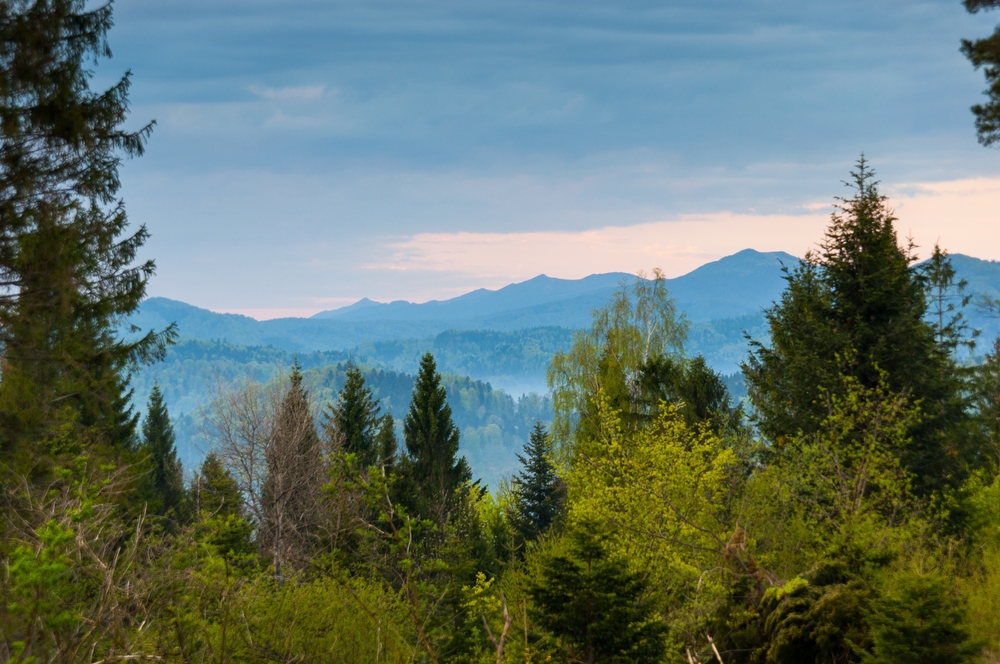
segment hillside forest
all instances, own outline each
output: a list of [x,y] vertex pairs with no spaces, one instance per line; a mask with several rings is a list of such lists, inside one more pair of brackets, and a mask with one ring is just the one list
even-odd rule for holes
[[[1000,662],[1000,339],[983,339],[967,328],[966,306],[1000,315],[1000,301],[970,297],[942,247],[918,265],[913,244],[902,239],[870,163],[860,158],[817,249],[785,273],[785,291],[764,316],[767,336],[754,338],[741,364],[747,397],[736,401],[722,376],[688,348],[689,328],[658,271],[619,288],[546,368],[551,397],[514,401],[478,382],[443,374],[432,352],[422,354],[415,376],[359,365],[346,358],[301,356],[273,375],[218,373],[197,425],[207,454],[185,475],[163,386],[153,384],[142,408],[133,408],[133,375],[164,358],[177,339],[176,328],[118,331],[142,301],[156,265],[136,260],[148,231],[130,227],[120,193],[119,169],[125,158],[142,156],[153,125],[127,130],[129,74],[105,90],[91,91],[93,60],[106,57],[112,6],[93,8],[79,0],[0,4],[0,275],[0,662],[104,664],[114,662],[245,663],[365,662],[783,664]],[[460,419],[502,410],[523,436],[514,469],[487,487],[460,451],[463,436],[490,436],[491,422]],[[189,360],[215,352],[209,343],[188,343]]]

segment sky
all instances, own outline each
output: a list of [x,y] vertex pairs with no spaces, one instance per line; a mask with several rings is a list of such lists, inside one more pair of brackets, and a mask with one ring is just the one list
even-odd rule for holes
[[862,152],[874,168],[899,217],[898,229],[927,251],[936,242],[953,252],[1000,260],[1000,152],[977,145],[969,106],[983,100],[984,79],[959,52],[960,39],[989,35],[1000,13],[967,14],[958,0],[681,0],[671,1],[517,0],[117,0],[110,42],[115,57],[98,65],[94,86],[106,85],[127,69],[133,73],[131,127],[157,120],[146,155],[123,164],[123,195],[133,224],[145,224],[152,235],[144,250],[159,266],[148,292],[210,309],[266,318],[309,315],[368,297],[379,301],[444,299],[545,274],[572,279],[599,272],[661,269],[673,277],[744,248],[802,254],[821,240],[835,197],[850,194],[843,184]]

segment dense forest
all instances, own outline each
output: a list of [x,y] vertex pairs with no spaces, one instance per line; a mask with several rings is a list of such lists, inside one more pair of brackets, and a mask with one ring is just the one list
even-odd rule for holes
[[[277,375],[218,374],[198,425],[210,451],[187,482],[177,456],[175,428],[164,395],[174,383],[151,386],[139,419],[130,379],[143,367],[163,360],[177,336],[173,328],[118,334],[118,327],[138,306],[156,266],[136,261],[147,230],[130,231],[118,188],[121,160],[142,154],[153,125],[126,131],[129,76],[95,93],[87,63],[107,55],[111,6],[92,9],[79,0],[0,4],[0,151],[0,348],[0,662],[404,662],[951,663],[1000,661],[1000,339],[974,339],[962,311],[969,305],[1000,315],[1000,301],[967,297],[944,249],[918,265],[867,162],[859,160],[819,247],[786,275],[787,286],[742,362],[748,397],[737,404],[722,377],[689,350],[690,331],[659,275],[621,288],[547,366],[552,402],[515,403],[478,382],[442,375],[432,352],[423,353],[414,376],[361,367],[337,357],[303,355]],[[509,411],[522,442],[514,475],[488,492],[459,449],[463,434],[487,446],[491,422],[470,434],[460,429],[458,413],[485,413]],[[268,349],[242,349],[248,359],[270,367]],[[980,363],[960,361],[973,341],[980,343]]]
[[[248,379],[262,383],[285,381],[293,364],[301,370],[304,386],[310,391],[315,409],[335,403],[347,381],[347,372],[353,365],[358,367],[383,413],[395,415],[397,435],[402,435],[402,418],[408,407],[415,379],[414,375],[367,366],[347,359],[352,354],[335,352],[293,353],[268,347],[248,347],[219,342],[182,339],[168,349],[164,360],[136,374],[132,379],[133,403],[144,408],[155,386],[169,410],[178,458],[184,469],[194,469],[203,459],[209,443],[204,436],[205,416],[216,396],[218,385]],[[517,469],[517,455],[528,440],[531,427],[536,420],[550,422],[553,416],[551,399],[534,393],[523,394],[516,399],[484,382],[442,371],[442,382],[451,405],[453,422],[461,430],[461,451],[484,485],[496,487],[501,479]]]

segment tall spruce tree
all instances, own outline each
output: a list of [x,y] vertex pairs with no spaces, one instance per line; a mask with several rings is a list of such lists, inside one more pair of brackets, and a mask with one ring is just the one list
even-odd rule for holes
[[912,248],[900,248],[887,198],[880,194],[872,171],[862,157],[852,175],[853,197],[841,200],[818,253],[809,253],[799,267],[787,274],[787,286],[779,303],[766,313],[771,335],[769,347],[754,341],[744,371],[760,430],[775,443],[773,449],[779,452],[786,437],[815,432],[827,414],[827,397],[843,389],[842,375],[852,376],[864,387],[874,389],[884,380],[894,393],[905,394],[922,409],[922,420],[911,430],[912,442],[901,452],[921,494],[959,483],[974,451],[970,449],[961,379],[946,345],[938,345],[936,329],[925,320],[927,297],[924,279],[912,265],[915,260]]
[[516,525],[522,541],[533,541],[549,529],[559,515],[562,505],[562,484],[548,456],[550,452],[546,430],[539,420],[537,421],[524,448],[524,455],[516,455],[523,468],[515,478],[516,496],[515,501]]
[[151,507],[155,513],[162,515],[172,515],[176,518],[182,518],[186,505],[182,466],[175,449],[175,435],[159,385],[155,383],[149,397],[146,415],[142,425],[142,442],[141,451],[149,456],[151,489],[154,497]]
[[252,536],[255,526],[246,516],[244,506],[237,482],[230,471],[226,469],[217,454],[210,452],[206,457],[192,483],[191,492],[199,525],[197,532],[203,533],[207,542],[215,546],[224,557],[230,560],[244,558],[253,552],[255,548]]
[[329,410],[326,425],[329,433],[339,436],[345,451],[356,455],[360,467],[366,467],[376,464],[380,460],[381,454],[378,443],[381,422],[379,403],[373,396],[371,389],[367,387],[361,371],[352,365],[347,368],[345,385],[340,393],[338,403]]
[[244,512],[242,500],[237,482],[230,471],[226,469],[218,455],[211,451],[205,458],[193,483],[192,488],[199,512],[207,517],[222,516],[242,516]]
[[460,434],[452,419],[452,412],[432,354],[427,352],[422,358],[409,409],[404,421],[404,436],[408,459],[405,470],[410,491],[410,507],[423,517],[433,519],[440,527],[447,521],[462,485],[471,479],[471,471],[464,457],[458,457]]
[[395,421],[391,413],[386,413],[381,417],[378,431],[375,441],[375,445],[379,455],[378,465],[388,472],[395,467],[398,444],[395,429]]
[[111,55],[105,37],[112,24],[112,3],[88,10],[86,0],[16,0],[0,4],[0,346],[3,350],[0,390],[0,451],[10,452],[22,442],[29,446],[27,457],[58,451],[68,432],[87,434],[84,439],[128,448],[134,442],[137,417],[128,408],[127,370],[138,362],[161,356],[174,330],[125,341],[116,334],[116,324],[138,307],[154,269],[153,261],[132,265],[147,236],[145,227],[125,236],[128,222],[123,203],[118,199],[120,159],[141,155],[153,123],[133,132],[122,129],[128,113],[129,72],[106,91],[91,91],[89,62]]
[[[988,98],[987,103],[973,105],[971,109],[975,117],[975,125],[979,142],[985,146],[991,145],[1000,139],[1000,25],[990,37],[973,40],[962,39],[961,51],[969,59],[976,69],[983,67],[988,88],[985,92]],[[964,5],[971,14],[984,9],[992,9],[1000,7],[1000,0],[964,0]]]
[[665,641],[666,627],[656,614],[655,605],[650,601],[648,584],[641,575],[628,569],[627,561],[611,555],[607,541],[609,534],[604,526],[595,520],[578,523],[567,533],[568,551],[547,551],[541,556],[539,580],[529,588],[535,607],[535,617],[538,624],[553,634],[562,644],[568,661],[592,664],[599,663],[660,662],[666,653]]
[[991,351],[986,353],[984,360],[975,370],[971,387],[972,398],[977,426],[983,438],[988,441],[991,453],[991,464],[995,470],[1000,469],[1000,336],[994,342]]
[[281,578],[286,564],[302,564],[315,536],[319,521],[318,503],[322,486],[327,478],[319,436],[316,431],[307,391],[302,384],[303,378],[300,367],[297,362],[292,368],[288,389],[281,403],[265,452],[266,474],[263,490],[264,538],[272,555],[277,578]]

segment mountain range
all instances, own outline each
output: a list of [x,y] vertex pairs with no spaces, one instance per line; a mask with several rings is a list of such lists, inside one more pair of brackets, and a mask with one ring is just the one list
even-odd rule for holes
[[[426,338],[448,330],[482,330],[507,331],[552,326],[570,329],[588,328],[593,310],[605,304],[616,288],[636,277],[623,273],[606,273],[573,280],[541,276],[494,291],[480,289],[449,300],[414,303],[400,301],[382,304],[366,299],[340,309],[321,312],[310,318],[289,318],[261,321],[235,314],[219,314],[165,298],[149,298],[131,321],[143,329],[160,328],[176,320],[183,336],[202,339],[217,339],[244,345],[268,345],[291,351],[315,351],[346,350],[364,343],[407,338]],[[757,314],[775,300],[783,289],[782,266],[794,267],[799,259],[783,252],[763,253],[748,249],[701,267],[685,275],[667,281],[668,290],[692,322],[705,322]]]
[[[368,368],[377,396],[401,421],[411,380],[423,352],[433,352],[440,370],[448,375],[449,396],[462,420],[462,448],[479,475],[492,482],[510,470],[524,437],[525,422],[552,409],[537,397],[546,391],[545,371],[553,355],[571,345],[574,333],[589,326],[593,310],[605,304],[615,289],[635,278],[622,272],[569,280],[541,276],[493,291],[482,289],[445,301],[376,303],[368,299],[311,317],[259,321],[245,316],[217,313],[165,298],[148,298],[130,321],[144,329],[161,329],[176,320],[183,341],[169,351],[165,362],[144,368],[133,380],[135,405],[141,410],[154,383],[160,384],[176,426],[178,447],[188,469],[200,461],[199,410],[210,402],[213,380],[249,375],[266,381],[296,360],[304,368],[312,394],[323,403],[335,399],[347,360]],[[691,322],[686,352],[703,355],[711,367],[724,374],[735,397],[744,389],[738,367],[747,355],[747,335],[758,340],[768,339],[764,310],[780,297],[785,285],[782,268],[796,266],[799,259],[787,254],[746,250],[711,263],[667,282],[668,291]],[[1000,298],[1000,263],[954,254],[951,259],[958,278],[968,282],[967,293]],[[1000,321],[971,306],[967,311],[972,326],[983,330],[983,338],[990,341],[1000,333]],[[474,380],[477,397],[472,399],[467,381]]]

